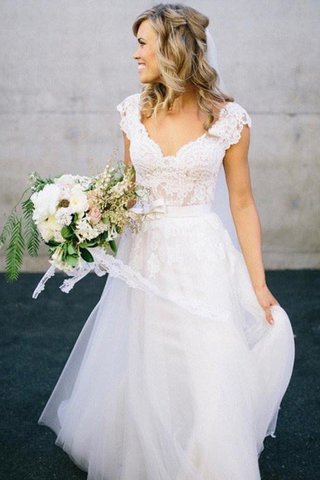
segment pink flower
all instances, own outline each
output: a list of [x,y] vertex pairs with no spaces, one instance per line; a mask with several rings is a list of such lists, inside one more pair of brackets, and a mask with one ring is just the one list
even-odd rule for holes
[[90,222],[95,225],[96,224],[101,220],[101,213],[99,209],[99,208],[93,206],[89,211],[88,213],[88,217]]
[[90,209],[95,208],[96,208],[95,205],[97,201],[96,193],[93,189],[92,191],[87,192],[87,196],[88,204]]

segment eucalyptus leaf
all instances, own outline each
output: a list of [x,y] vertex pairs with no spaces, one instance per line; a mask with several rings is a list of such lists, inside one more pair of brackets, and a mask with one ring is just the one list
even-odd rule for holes
[[50,241],[44,242],[50,247],[56,247],[60,245],[60,243],[53,240],[48,240]]
[[78,257],[73,255],[67,255],[66,257],[66,261],[71,267],[75,267],[77,265],[78,261]]
[[77,251],[74,246],[70,243],[69,242],[67,249],[69,255],[76,254],[77,252]]
[[115,254],[117,252],[117,248],[116,243],[114,240],[109,240],[109,242],[108,242],[111,249]]
[[81,248],[80,251],[81,256],[86,262],[90,263],[94,261],[94,259],[90,251],[85,248]]
[[62,245],[62,261],[65,261],[68,254],[68,245],[69,244],[65,243],[63,244]]
[[81,242],[79,245],[80,248],[87,247],[93,247],[97,246],[97,242],[95,241],[83,241],[85,242]]
[[61,230],[61,234],[63,238],[67,240],[71,239],[74,234],[72,228],[70,226],[64,225]]

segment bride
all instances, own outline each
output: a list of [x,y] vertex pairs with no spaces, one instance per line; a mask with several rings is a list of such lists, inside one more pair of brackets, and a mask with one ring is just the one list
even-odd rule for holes
[[[88,472],[88,480],[256,480],[261,479],[258,462],[266,435],[274,436],[281,402],[290,381],[294,362],[294,338],[289,317],[267,286],[262,258],[260,222],[252,192],[248,162],[251,120],[247,111],[219,88],[219,76],[207,58],[208,18],[193,8],[178,4],[159,4],[143,12],[132,25],[137,40],[136,59],[142,91],[128,96],[117,106],[124,138],[124,163],[135,167],[136,182],[149,188],[149,202],[129,206],[143,221],[138,233],[127,228],[121,236],[117,255],[108,262],[108,279],[101,297],[85,324],[38,422],[51,428],[57,434],[56,442],[80,468]],[[230,206],[240,248],[233,242],[222,217],[215,211],[217,179],[222,168],[225,172]]]

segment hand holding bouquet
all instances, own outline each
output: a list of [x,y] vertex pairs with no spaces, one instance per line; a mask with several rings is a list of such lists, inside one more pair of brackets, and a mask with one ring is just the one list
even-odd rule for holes
[[19,217],[15,207],[4,226],[0,239],[0,249],[9,238],[7,250],[6,275],[8,281],[17,280],[21,266],[25,247],[31,256],[37,255],[41,237],[49,249],[49,261],[52,266],[51,271],[46,273],[47,278],[53,275],[56,267],[73,277],[75,271],[79,272],[87,264],[95,261],[92,253],[96,247],[116,252],[116,244],[114,239],[121,233],[127,224],[135,231],[139,230],[138,219],[131,217],[128,205],[138,197],[138,189],[134,182],[134,167],[127,167],[125,172],[121,167],[115,168],[107,165],[101,174],[91,177],[65,174],[52,179],[42,179],[35,172],[30,176],[31,186],[23,195],[29,190],[29,197],[21,203],[23,214]]

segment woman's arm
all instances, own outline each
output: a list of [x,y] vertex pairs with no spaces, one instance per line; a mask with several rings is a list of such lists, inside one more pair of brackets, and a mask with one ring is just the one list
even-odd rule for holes
[[272,322],[272,318],[270,306],[278,303],[274,296],[270,292],[266,284],[265,273],[262,256],[262,241],[261,226],[259,217],[252,191],[248,159],[248,153],[250,141],[250,128],[246,125],[244,125],[241,133],[241,137],[238,143],[231,146],[226,152],[224,159],[224,166],[229,194],[231,212],[235,225],[240,246],[248,269],[252,284],[259,302],[265,310],[267,321]]
[[[130,145],[130,141],[127,136],[123,131],[124,145],[124,159],[125,171],[127,171],[127,169],[132,167],[132,164],[130,154],[130,149],[129,151]],[[130,208],[137,202],[135,201],[137,200],[133,199],[128,202],[128,208]],[[134,183],[136,179],[135,174],[134,173]]]

